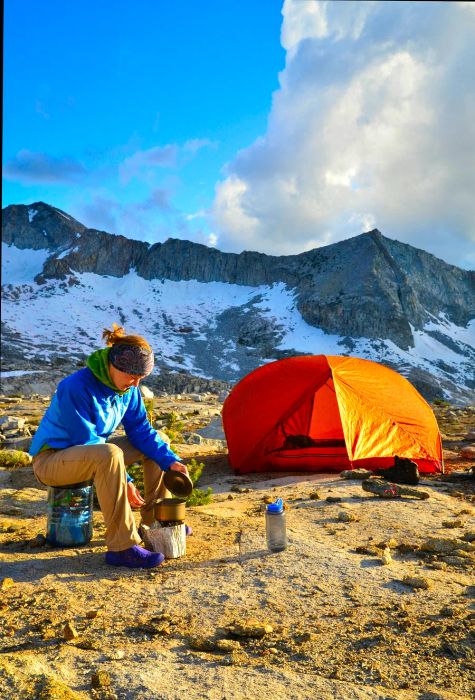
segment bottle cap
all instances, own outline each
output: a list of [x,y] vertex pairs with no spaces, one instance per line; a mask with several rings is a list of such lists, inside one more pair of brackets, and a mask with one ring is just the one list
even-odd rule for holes
[[273,513],[282,513],[284,509],[283,508],[283,502],[282,498],[278,498],[274,503],[267,505],[267,511]]

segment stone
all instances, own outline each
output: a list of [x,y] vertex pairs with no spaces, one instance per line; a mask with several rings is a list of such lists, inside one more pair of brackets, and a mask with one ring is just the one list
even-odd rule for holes
[[355,469],[353,470],[344,470],[340,473],[340,477],[344,479],[349,479],[362,480],[371,477],[372,473],[371,471],[363,469]]
[[273,632],[273,626],[264,622],[259,622],[253,619],[242,621],[235,622],[227,627],[228,632],[234,636],[246,638],[260,638]]
[[216,643],[213,637],[209,637],[204,635],[196,635],[188,637],[188,642],[191,649],[198,651],[205,651],[210,652],[215,651],[216,647]]
[[203,440],[202,436],[197,433],[184,433],[183,435],[185,443],[188,444],[202,444]]
[[71,622],[67,622],[64,628],[63,632],[63,636],[65,640],[70,641],[75,639],[79,636],[77,631],[76,629]]
[[425,577],[411,576],[407,575],[403,577],[402,582],[406,585],[411,587],[415,589],[421,589],[426,590],[430,588],[431,584],[429,580]]
[[454,618],[461,617],[462,613],[462,611],[460,608],[456,608],[448,605],[444,605],[441,609],[440,608],[439,615],[443,617]]
[[372,545],[359,545],[354,549],[355,553],[372,556],[380,556],[380,552],[378,548],[376,546]]
[[316,491],[314,491],[309,494],[309,499],[312,500],[320,500],[320,494]]
[[140,384],[140,391],[144,400],[152,400],[154,397],[154,393],[151,389],[146,386],[142,384]]
[[32,440],[32,436],[24,436],[22,437],[17,437],[6,439],[3,443],[3,447],[6,449],[11,450],[26,451],[30,448]]
[[347,511],[340,511],[337,516],[339,521],[342,522],[352,522],[357,520],[356,516],[354,514]]
[[38,678],[36,692],[34,697],[38,700],[83,700],[84,696],[76,693],[68,686],[55,678],[46,675],[42,675]]
[[463,447],[460,451],[460,456],[466,459],[475,459],[475,445],[471,445],[469,446]]
[[337,496],[329,496],[324,500],[329,503],[338,503],[342,501],[342,498]]
[[109,688],[111,685],[111,681],[110,674],[105,670],[97,670],[93,672],[91,679],[91,686],[96,689]]
[[399,547],[399,544],[397,540],[393,538],[389,538],[388,540],[385,540],[379,543],[377,546],[382,549],[388,548],[391,549],[395,549]]
[[429,498],[430,494],[413,487],[401,485],[377,478],[363,480],[362,485],[363,490],[374,494],[385,499],[399,498],[403,496],[411,496],[421,500],[425,500]]
[[38,533],[35,537],[28,542],[28,547],[31,548],[40,548],[45,546],[46,544],[46,538],[42,533]]
[[442,527],[449,528],[449,529],[462,528],[465,526],[465,521],[464,521],[460,519],[453,519],[455,520],[450,520],[442,521]]
[[169,445],[171,444],[171,438],[165,432],[161,430],[157,430],[157,432],[162,441]]
[[0,416],[0,430],[4,433],[8,431],[21,431],[25,427],[26,419],[21,417],[4,415],[5,416]]
[[420,547],[421,550],[427,552],[431,552],[439,554],[445,554],[452,553],[455,549],[459,549],[463,548],[467,551],[471,551],[471,543],[465,543],[460,541],[455,538],[446,538],[437,537],[433,538],[429,538],[422,543]]
[[444,562],[449,565],[456,566],[465,566],[467,563],[465,559],[459,556],[449,555],[443,557],[443,562]]
[[125,651],[121,649],[117,649],[111,654],[110,658],[114,660],[120,660],[124,659],[126,655]]
[[232,652],[240,649],[240,645],[237,640],[223,639],[218,639],[215,644],[216,650],[226,653],[232,653]]
[[444,561],[434,561],[429,564],[430,568],[434,569],[435,570],[440,570],[445,571],[447,568],[447,563]]
[[383,565],[389,565],[391,564],[393,560],[391,555],[391,551],[388,547],[383,550],[383,552],[381,556],[381,561]]
[[11,588],[15,585],[15,583],[13,579],[9,577],[6,577],[1,580],[0,585],[0,590],[5,591]]

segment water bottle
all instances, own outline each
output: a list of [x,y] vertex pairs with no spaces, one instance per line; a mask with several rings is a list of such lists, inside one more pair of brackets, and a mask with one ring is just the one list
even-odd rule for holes
[[265,517],[266,519],[266,536],[268,549],[273,552],[283,551],[287,546],[286,523],[285,513],[283,505],[283,501],[280,497],[274,503],[267,505]]
[[91,480],[81,483],[56,487],[48,486],[47,519],[47,530],[46,539],[51,545],[62,546],[74,546],[86,544],[91,540],[93,529],[93,488]]

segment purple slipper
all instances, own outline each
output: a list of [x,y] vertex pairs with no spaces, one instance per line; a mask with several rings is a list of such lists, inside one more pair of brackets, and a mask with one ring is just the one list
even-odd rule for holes
[[188,536],[192,535],[193,531],[191,526],[187,525],[185,525],[185,532],[186,536]]
[[151,552],[144,548],[134,544],[131,548],[118,552],[108,551],[105,556],[106,563],[115,566],[124,566],[130,568],[152,568],[158,566],[163,562],[165,558],[163,554],[159,552]]

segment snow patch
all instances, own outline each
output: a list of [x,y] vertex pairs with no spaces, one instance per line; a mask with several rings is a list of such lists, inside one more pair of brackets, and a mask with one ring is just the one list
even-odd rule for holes
[[22,376],[30,374],[39,373],[41,373],[41,370],[17,370],[15,371],[4,371],[0,372],[0,377],[3,378],[15,377]]
[[71,217],[65,214],[57,209],[56,208],[56,212],[62,216],[64,218],[69,221],[73,220],[71,218]]
[[[465,386],[472,372],[470,363],[475,364],[475,319],[465,327],[456,326],[444,316],[431,318],[423,330],[412,329],[415,346],[404,351],[389,340],[353,338],[348,346],[342,336],[327,333],[306,323],[297,310],[295,290],[290,289],[283,283],[255,287],[217,282],[145,280],[133,269],[124,277],[102,276],[92,273],[75,274],[79,283],[70,287],[53,279],[40,287],[18,287],[19,296],[12,301],[4,299],[3,316],[7,327],[31,341],[32,354],[39,346],[44,356],[59,349],[72,356],[86,354],[102,346],[101,331],[116,321],[129,332],[144,335],[154,348],[157,357],[171,368],[183,369],[200,376],[206,376],[211,370],[217,378],[224,369],[237,380],[242,376],[242,348],[237,345],[232,326],[221,336],[216,330],[222,328],[220,314],[231,309],[265,319],[275,331],[277,350],[300,354],[350,355],[392,365],[407,376],[412,367],[418,367],[442,378],[450,377],[456,385]],[[41,271],[48,256],[48,251],[21,250],[3,245],[3,282],[19,285],[29,282]],[[453,349],[428,333],[440,332],[454,343]],[[203,342],[206,348],[206,358],[198,356]],[[58,258],[63,257],[78,247],[62,252]],[[455,345],[460,345],[462,354],[457,353]],[[54,345],[50,342],[53,332],[55,339]],[[24,348],[25,357],[31,348]]]
[[78,252],[80,247],[76,246],[73,248],[69,248],[64,251],[57,256],[56,259],[58,260],[62,259],[71,253]]
[[43,249],[39,250],[25,249],[20,249],[12,245],[8,245],[2,241],[2,280],[3,284],[11,284],[15,286],[23,284],[31,283],[36,276],[42,271],[49,254],[47,250]]
[[30,208],[29,207],[28,212],[29,223],[31,223],[38,212],[38,211],[32,208]]

